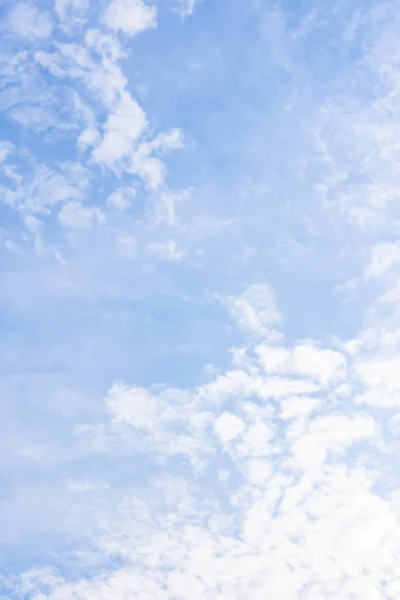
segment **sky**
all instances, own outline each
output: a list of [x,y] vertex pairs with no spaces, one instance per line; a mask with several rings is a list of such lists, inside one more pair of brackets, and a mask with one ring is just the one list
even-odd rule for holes
[[23,600],[392,600],[400,598],[400,168],[400,11],[396,0],[1,0],[0,13],[0,599]]

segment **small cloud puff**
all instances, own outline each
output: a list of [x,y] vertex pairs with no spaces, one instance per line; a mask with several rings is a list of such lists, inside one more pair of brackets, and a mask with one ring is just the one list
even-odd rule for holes
[[123,32],[130,36],[134,36],[138,33],[150,28],[156,27],[156,19],[157,13],[155,8],[149,6],[142,0],[112,0],[109,4],[103,16],[103,22],[111,29]]

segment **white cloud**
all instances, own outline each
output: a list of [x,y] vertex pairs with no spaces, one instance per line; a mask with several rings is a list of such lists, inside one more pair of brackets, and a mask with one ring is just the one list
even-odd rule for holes
[[127,34],[132,36],[142,31],[156,26],[156,19],[157,13],[155,8],[149,6],[142,0],[111,0],[108,5],[103,16],[103,21],[110,29],[122,31]]
[[281,402],[281,411],[280,415],[283,420],[306,417],[311,413],[321,408],[322,404],[321,400],[316,398],[304,397],[293,396],[286,399]]
[[183,18],[190,16],[193,14],[195,8],[196,0],[176,0],[177,7],[180,14]]
[[125,423],[141,429],[152,430],[156,427],[157,419],[157,403],[147,390],[140,388],[130,388],[127,386],[116,384],[110,389],[107,401],[107,407],[115,423]]
[[78,137],[77,144],[80,149],[84,150],[91,147],[98,146],[101,142],[100,134],[97,129],[93,128],[85,128]]
[[319,386],[315,382],[300,379],[284,377],[265,377],[260,375],[258,365],[252,365],[248,368],[237,370],[229,370],[223,375],[218,376],[215,380],[201,387],[199,392],[213,402],[220,403],[226,402],[234,398],[248,398],[255,395],[265,400],[271,398],[278,399],[295,395],[309,394],[320,390]]
[[333,383],[337,383],[346,378],[347,372],[346,358],[341,352],[325,349],[318,348],[316,344],[311,340],[307,340],[298,344],[291,349],[283,347],[277,347],[265,345],[258,346],[256,350],[261,363],[266,371],[273,374],[277,373],[298,375],[308,377],[323,385],[328,385]]
[[4,247],[8,250],[15,253],[19,254],[23,253],[23,251],[17,243],[12,240],[5,240],[4,243]]
[[245,428],[245,424],[242,419],[232,413],[224,412],[217,420],[215,424],[215,429],[217,434],[221,441],[224,446],[239,436]]
[[[171,595],[231,599],[262,598],[272,593],[275,598],[299,600],[305,588],[310,598],[341,598],[352,600],[359,591],[363,598],[379,598],[383,591],[382,574],[394,581],[400,549],[400,532],[391,501],[380,497],[374,488],[375,474],[371,465],[351,464],[354,444],[376,442],[379,437],[379,426],[369,414],[344,414],[352,408],[337,406],[314,418],[313,412],[322,407],[319,398],[290,395],[281,401],[279,385],[296,387],[305,383],[300,379],[286,379],[284,371],[289,368],[320,383],[335,382],[337,369],[342,369],[342,356],[335,351],[321,350],[309,342],[277,348],[278,360],[274,361],[271,348],[258,347],[251,360],[242,360],[245,371],[229,371],[206,386],[192,390],[150,389],[114,384],[105,401],[112,422],[101,431],[103,451],[121,450],[125,445],[131,461],[137,448],[151,458],[155,450],[165,475],[171,456],[190,458],[194,478],[181,478],[171,475],[156,476],[148,486],[128,485],[127,491],[118,497],[107,497],[113,488],[98,487],[92,493],[99,494],[95,516],[98,521],[95,543],[101,552],[119,558],[124,564],[100,575],[72,582],[64,581],[57,572],[27,573],[16,587],[45,600],[74,597],[80,600],[111,595],[115,598],[137,591],[138,597],[166,599]],[[207,460],[209,469],[217,468],[218,492],[228,499],[230,509],[226,511],[214,499],[215,489],[195,480],[196,467]],[[261,402],[269,385],[271,397],[281,402],[283,422],[277,419],[273,403]],[[229,468],[220,469],[219,462],[227,451],[230,458]],[[228,393],[229,408],[219,413],[219,407]],[[272,366],[275,375],[264,377],[259,374]],[[322,357],[307,354],[310,347]],[[217,401],[210,407],[211,397]]]
[[72,229],[82,229],[80,230],[90,229],[96,220],[100,222],[104,220],[104,213],[99,208],[93,207],[88,208],[76,201],[71,201],[66,203],[65,203],[58,214],[58,219],[63,226]]
[[182,132],[178,129],[172,129],[172,130],[162,133],[156,136],[156,138],[147,144],[149,151],[169,149],[179,149],[183,148],[183,139]]
[[396,36],[387,16],[395,5],[389,1],[380,14],[372,8],[353,15],[358,23],[359,35],[366,35],[369,40],[364,49],[363,58],[363,77],[375,82],[371,91],[373,100],[363,94],[354,94],[347,88],[333,98],[329,98],[321,109],[317,134],[321,160],[325,165],[321,179],[321,196],[328,207],[336,214],[338,210],[363,232],[381,231],[385,237],[390,230],[396,229],[397,215],[396,204],[398,195],[399,177],[397,166],[399,151],[399,113],[398,108],[399,86],[399,74],[396,43]]
[[390,243],[383,243],[375,245],[372,249],[370,263],[367,268],[365,274],[366,280],[372,279],[376,279],[385,275],[392,266],[400,263],[400,243],[396,242]]
[[185,257],[185,253],[181,250],[178,249],[176,241],[172,240],[169,240],[164,243],[155,242],[148,245],[148,252],[156,257],[160,260],[164,260],[176,262],[180,261]]
[[273,470],[273,465],[272,461],[269,461],[264,458],[253,458],[244,462],[243,471],[250,485],[258,486],[263,488],[272,480]]
[[248,287],[241,295],[236,297],[232,296],[226,298],[225,302],[232,317],[243,330],[249,332],[258,336],[272,339],[279,339],[280,335],[276,330],[277,325],[280,325],[281,317],[276,305],[274,295],[270,287],[264,284],[255,284]]
[[[154,218],[156,223],[159,224],[175,225],[177,222],[177,209],[178,205],[187,200],[190,194],[190,190],[184,190],[176,191],[163,189],[157,196],[154,208]],[[154,187],[158,180],[154,181],[154,177],[150,183],[150,187]]]
[[181,134],[179,130],[172,130],[172,131],[158,135],[153,141],[141,143],[132,154],[129,168],[130,172],[137,174],[145,181],[149,188],[153,191],[160,187],[163,182],[165,174],[165,166],[161,160],[151,155],[156,151],[161,151],[167,149],[180,149],[183,145]]
[[130,171],[139,175],[151,191],[157,190],[163,182],[165,175],[165,165],[157,158],[150,156],[147,144],[142,144],[131,154],[131,162]]
[[5,141],[0,141],[0,164],[6,160],[9,155],[13,152],[15,148],[13,144],[9,142]]
[[7,202],[17,210],[24,212],[24,214],[47,213],[52,205],[61,204],[69,200],[81,200],[89,185],[89,171],[77,163],[60,163],[55,170],[43,165],[37,166],[30,178],[28,173],[24,178],[16,177],[14,186],[9,185],[5,191],[5,197]]
[[284,373],[288,371],[291,360],[291,354],[290,350],[282,346],[270,346],[266,344],[256,347],[256,352],[263,367],[268,373]]
[[333,382],[336,383],[346,378],[346,359],[342,353],[331,350],[324,350],[320,349],[312,342],[307,342],[296,346],[293,351],[293,360],[295,373],[305,375],[325,385]]
[[67,28],[68,29],[73,25],[84,22],[87,12],[89,8],[89,0],[55,0],[55,9],[60,19]]
[[52,23],[49,15],[46,11],[41,12],[32,2],[19,2],[10,10],[9,17],[9,23],[12,30],[20,37],[29,41],[34,41],[37,39],[44,39],[50,36],[52,28]]
[[357,441],[375,437],[378,433],[376,425],[372,417],[361,415],[351,419],[342,415],[337,416],[333,416],[319,418],[314,421],[311,426],[308,434],[303,436],[293,444],[293,451],[296,464],[310,475],[320,473],[327,456],[328,451],[344,454],[348,446]]
[[120,187],[107,197],[107,203],[119,211],[123,212],[127,210],[132,206],[132,202],[136,195],[136,190],[132,187]]
[[25,217],[24,221],[26,226],[28,230],[34,233],[38,233],[40,230],[42,224],[40,220],[34,216],[33,215],[29,215]]
[[366,358],[356,361],[355,366],[355,376],[364,389],[356,397],[356,402],[369,404],[374,406],[389,407],[400,407],[400,354],[393,356],[387,357]]
[[103,163],[111,168],[121,159],[132,151],[133,146],[146,129],[148,123],[144,111],[128,92],[122,92],[121,98],[115,110],[111,113],[106,122],[104,128],[104,136],[102,142],[93,152],[93,157],[96,162]]
[[[172,595],[197,598],[214,597],[244,600],[250,596],[263,597],[272,593],[274,598],[299,600],[305,588],[310,598],[336,598],[338,593],[345,600],[356,598],[380,598],[388,586],[381,581],[385,572],[387,581],[396,581],[397,557],[400,546],[398,525],[390,503],[379,498],[372,490],[373,479],[368,471],[344,466],[338,462],[313,476],[313,465],[301,476],[287,465],[285,471],[275,471],[270,459],[243,458],[243,478],[236,493],[232,491],[227,470],[219,474],[221,489],[230,494],[231,516],[226,515],[218,504],[204,502],[204,490],[172,475],[159,479],[146,491],[141,488],[108,502],[100,518],[100,532],[96,541],[105,553],[120,559],[124,564],[101,575],[70,582],[66,581],[55,571],[27,571],[19,585],[21,593],[42,593],[41,599],[75,598],[79,600],[110,596],[121,599],[127,591],[140,597],[165,599]],[[374,436],[374,428],[362,417],[351,420],[320,420],[312,432],[317,442],[317,457],[320,465],[330,448],[341,455],[352,442]],[[302,466],[308,464],[296,443],[292,446]],[[139,411],[139,418],[145,427],[152,426],[148,415]],[[229,424],[221,428],[231,440],[232,430]],[[144,399],[141,391],[138,396],[139,407]],[[129,415],[138,414],[134,408]]]
[[[126,90],[127,79],[117,62],[127,56],[116,36],[106,34],[98,29],[88,29],[85,34],[85,47],[78,46],[73,44],[59,44],[58,46],[63,56],[70,61],[77,64],[85,69],[83,75],[84,81],[87,87],[94,95],[100,106],[105,106],[109,111],[113,111],[120,101],[121,97]],[[100,60],[99,62],[92,61],[90,51],[98,53]]]
[[[48,53],[41,51],[36,53],[35,58],[39,64],[57,78],[67,77],[81,80],[100,105],[106,107],[107,113],[101,132],[96,115],[76,91],[73,95],[74,105],[82,123],[82,128],[76,145],[82,150],[91,149],[92,161],[105,166],[119,175],[124,172],[139,176],[151,191],[155,191],[163,186],[166,173],[165,163],[154,154],[160,154],[167,150],[182,148],[183,144],[181,132],[175,129],[156,135],[153,139],[149,139],[149,124],[145,112],[127,88],[127,80],[117,62],[126,56],[116,36],[106,34],[97,29],[90,29],[85,32],[85,45],[57,43],[58,52]],[[100,61],[95,61],[91,49],[100,57]],[[172,196],[165,187],[161,195]],[[45,122],[43,127],[48,126]]]
[[[35,54],[35,60],[42,68],[47,70],[51,75],[58,78],[81,77],[83,76],[82,65],[70,64],[68,60],[63,54],[65,54],[65,45],[60,45],[61,53],[53,52],[53,53],[41,51],[37,51]],[[77,95],[74,93],[74,98],[76,109],[79,110],[79,106],[76,101]]]
[[243,433],[235,449],[236,452],[239,457],[247,458],[251,457],[254,458],[263,457],[273,454],[270,442],[274,439],[275,435],[273,427],[268,423],[262,422],[260,416],[258,422],[249,426]]
[[10,111],[10,116],[19,124],[38,132],[43,132],[50,128],[59,125],[56,114],[52,111],[44,107],[36,106],[26,106],[25,105],[13,107]]

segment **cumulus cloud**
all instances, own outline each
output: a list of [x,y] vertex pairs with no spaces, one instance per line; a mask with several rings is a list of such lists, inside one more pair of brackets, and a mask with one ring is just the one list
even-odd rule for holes
[[[217,596],[246,598],[252,592],[263,595],[273,590],[275,597],[299,599],[305,586],[315,596],[338,591],[350,600],[355,589],[376,598],[384,588],[380,577],[384,569],[394,579],[400,542],[390,500],[381,498],[373,489],[376,473],[351,459],[353,449],[357,443],[367,444],[379,438],[379,430],[372,416],[355,412],[351,415],[339,414],[334,406],[315,418],[310,413],[321,408],[317,401],[306,396],[288,397],[284,405],[288,422],[280,421],[273,403],[261,404],[256,392],[231,398],[230,410],[210,410],[203,390],[151,390],[118,383],[110,389],[106,402],[111,421],[109,431],[102,430],[104,449],[126,444],[130,452],[155,449],[164,467],[175,456],[189,456],[194,467],[201,458],[218,471],[218,489],[203,489],[172,473],[151,483],[134,494],[130,491],[97,515],[99,530],[96,541],[102,551],[120,557],[124,565],[104,574],[72,582],[64,579],[55,571],[28,571],[21,578],[18,589],[41,594],[43,598],[73,597],[84,598],[108,593],[115,596],[137,588],[139,595],[161,598],[171,595]],[[229,496],[229,510],[210,498],[217,490]],[[231,458],[226,470],[218,469],[218,462],[227,454]],[[222,401],[225,393],[221,378],[214,381]],[[248,374],[249,379],[258,378],[254,362]],[[93,486],[81,488],[81,493],[90,494]],[[348,585],[347,579],[357,581],[357,588]],[[297,424],[306,422],[306,429],[292,426]],[[366,568],[370,575],[366,584],[364,573]]]
[[215,426],[217,434],[220,439],[222,444],[224,445],[238,437],[245,427],[245,423],[243,422],[241,418],[231,413],[225,412],[216,420]]
[[271,373],[292,374],[308,377],[324,385],[328,385],[331,383],[337,383],[346,378],[346,357],[340,352],[329,349],[322,349],[317,347],[314,341],[310,340],[298,343],[294,348],[290,349],[265,345],[258,346],[256,350],[262,364],[267,372]]
[[[136,461],[143,455],[163,469],[163,476],[152,476],[144,487],[129,483],[115,496],[110,486],[78,482],[69,484],[69,493],[82,494],[91,508],[95,534],[91,541],[100,555],[117,557],[123,564],[93,576],[70,581],[55,570],[31,570],[5,583],[9,589],[46,599],[99,597],[103,594],[117,596],[137,588],[139,595],[160,598],[176,595],[213,596],[246,598],[252,593],[263,595],[272,591],[276,597],[299,599],[305,587],[316,597],[339,591],[344,598],[352,598],[355,589],[376,598],[383,591],[382,572],[394,582],[400,541],[391,497],[377,493],[375,485],[380,472],[361,460],[367,450],[380,442],[381,430],[373,416],[350,404],[340,405],[337,401],[343,381],[351,382],[353,376],[341,351],[318,347],[310,341],[270,346],[265,339],[261,345],[248,344],[241,360],[242,369],[226,371],[207,384],[190,389],[169,388],[165,386],[141,387],[116,382],[109,390],[105,402],[109,419],[99,424],[80,425],[75,434],[102,456],[115,454]],[[280,318],[275,302],[270,312],[272,289],[262,286],[261,323],[275,322]],[[333,389],[331,396],[322,391],[329,384]],[[357,588],[348,585],[349,581],[357,581]],[[265,316],[266,298],[269,311]],[[367,586],[365,571],[369,573]]]

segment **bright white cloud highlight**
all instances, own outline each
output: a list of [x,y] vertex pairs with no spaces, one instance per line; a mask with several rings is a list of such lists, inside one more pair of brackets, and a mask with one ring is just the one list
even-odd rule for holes
[[156,26],[156,9],[148,5],[142,0],[111,0],[105,11],[103,18],[104,23],[110,28],[115,30],[119,30],[131,36],[148,29]]
[[123,92],[122,96],[115,109],[110,115],[104,126],[104,134],[102,142],[93,152],[93,157],[96,162],[103,163],[111,168],[121,159],[132,151],[133,146],[147,127],[147,120],[144,112],[138,104],[127,92]]

